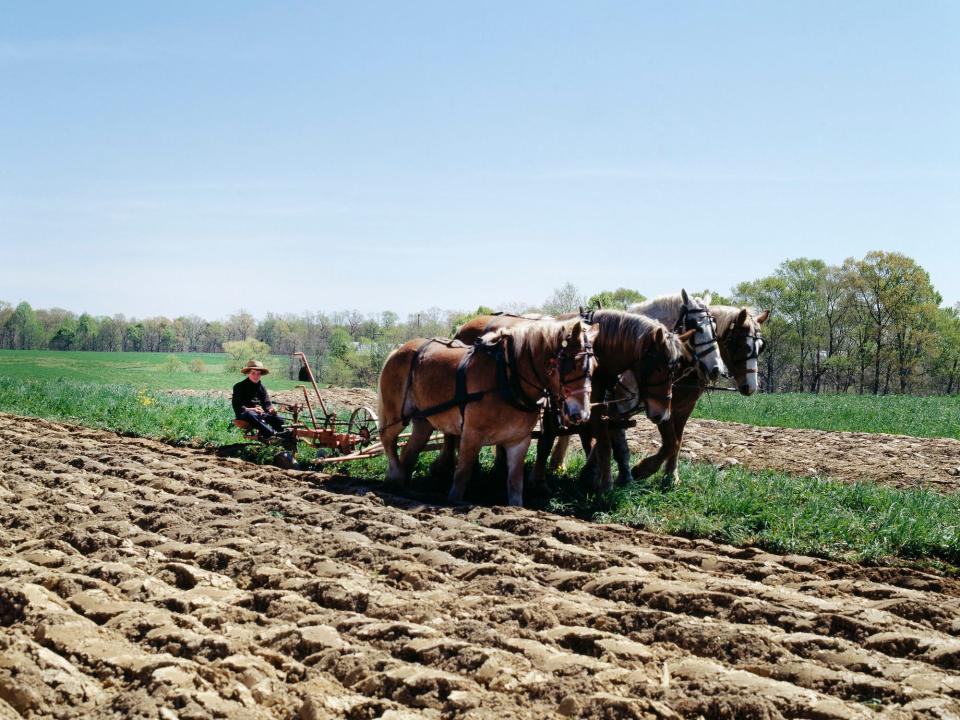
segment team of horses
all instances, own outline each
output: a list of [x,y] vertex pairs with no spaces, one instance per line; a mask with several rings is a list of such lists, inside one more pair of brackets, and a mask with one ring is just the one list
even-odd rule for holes
[[[434,466],[440,474],[454,469],[449,499],[462,500],[481,447],[494,444],[507,467],[507,500],[512,505],[523,504],[523,464],[537,423],[542,427],[531,482],[545,485],[547,460],[555,441],[552,465],[560,464],[571,432],[577,432],[589,457],[583,473],[596,489],[612,488],[611,457],[617,461],[619,483],[654,475],[663,464],[667,484],[677,482],[677,460],[686,423],[699,397],[722,376],[733,378],[740,393],[751,396],[757,389],[757,360],[764,347],[760,329],[769,312],[754,315],[749,309],[710,304],[710,296],[692,297],[683,291],[632,306],[627,311],[605,310],[559,316],[501,314],[476,317],[461,327],[454,338],[415,338],[392,352],[386,361],[378,383],[378,419],[381,442],[388,460],[387,482],[403,485],[408,481],[419,455],[436,429],[444,434],[444,447]],[[625,434],[627,420],[642,411],[659,428],[661,448],[631,469]],[[401,433],[409,424],[412,428],[401,453],[398,447]]]

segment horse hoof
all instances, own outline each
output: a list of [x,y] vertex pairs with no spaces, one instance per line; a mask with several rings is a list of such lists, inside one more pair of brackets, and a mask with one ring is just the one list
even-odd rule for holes
[[679,484],[677,479],[670,475],[663,475],[660,480],[660,489],[664,492],[674,490]]
[[634,480],[642,480],[651,477],[656,470],[656,467],[651,468],[648,464],[641,462],[632,468],[630,473]]

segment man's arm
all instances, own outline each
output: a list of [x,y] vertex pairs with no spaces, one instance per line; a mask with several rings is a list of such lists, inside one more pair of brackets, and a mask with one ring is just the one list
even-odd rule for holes
[[260,404],[264,411],[271,413],[275,412],[266,389],[261,381],[259,388]]

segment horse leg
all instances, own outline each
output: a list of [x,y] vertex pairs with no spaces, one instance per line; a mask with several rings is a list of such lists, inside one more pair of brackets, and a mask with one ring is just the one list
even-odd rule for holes
[[[553,451],[550,457],[549,470],[555,473],[563,466],[570,442],[570,435],[562,435],[556,437],[556,441],[553,447]],[[551,444],[553,444],[553,440],[551,437]],[[542,444],[543,439],[539,440]]]
[[530,435],[515,444],[507,447],[505,452],[509,467],[507,486],[508,505],[522,506],[523,502],[524,461],[531,441]]
[[493,472],[493,478],[506,478],[508,474],[508,463],[506,450],[503,446],[497,445],[495,448],[495,456]]
[[[612,486],[610,467],[611,453],[611,446],[608,420],[599,418],[591,421],[591,433],[593,440],[593,446],[589,454],[582,474],[582,478],[591,482],[592,486],[595,490],[609,490]],[[585,448],[589,446],[589,441],[586,442]]]
[[[531,480],[534,487],[541,489],[547,489],[546,475],[547,461],[554,443],[558,438],[558,423],[552,414],[545,412],[541,425],[541,431],[537,443],[536,455]],[[551,466],[551,470],[556,471],[556,467]]]
[[448,497],[450,501],[462,501],[474,467],[477,461],[481,447],[480,439],[470,432],[461,436],[456,469]]
[[619,486],[625,484],[631,479],[630,466],[630,453],[626,438],[626,429],[621,427],[610,428],[610,435],[613,454],[615,460],[618,468],[618,474],[616,482]]
[[398,455],[397,446],[399,436],[404,426],[398,421],[386,423],[385,418],[381,416],[382,425],[379,433],[379,437],[383,447],[384,453],[388,460],[388,465],[385,482],[390,485],[402,485],[407,481]]
[[672,431],[669,435],[670,445],[667,444],[668,437],[664,435],[664,446],[667,450],[663,483],[665,487],[676,487],[679,483],[678,462],[679,454],[682,444],[685,425],[702,391],[698,388],[692,388],[688,386],[679,386],[675,396],[674,408],[669,422]]
[[415,466],[420,453],[432,434],[433,428],[429,421],[423,418],[413,420],[411,434],[400,456],[400,464],[403,472],[406,479],[409,479]]
[[456,450],[458,445],[459,437],[455,435],[444,434],[442,447],[438,455],[431,468],[431,473],[434,478],[438,480],[443,479],[447,480],[451,474],[453,469]]
[[644,458],[630,470],[631,474],[634,479],[644,479],[653,476],[658,470],[663,463],[669,452],[668,448],[672,441],[672,420],[657,425],[658,431],[661,437],[661,445],[657,452]]

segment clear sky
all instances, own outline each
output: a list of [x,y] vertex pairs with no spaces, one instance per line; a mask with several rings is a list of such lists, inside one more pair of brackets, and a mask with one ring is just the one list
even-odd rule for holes
[[807,256],[833,263],[874,250],[902,251],[926,268],[947,305],[960,300],[960,2],[645,2],[634,0],[435,2],[59,2],[0,0],[0,300],[103,314],[225,317],[243,307],[254,314],[357,309],[365,313],[542,302],[568,281],[588,294],[625,285],[650,296],[685,288],[729,291],[734,284],[768,275],[785,259]]

